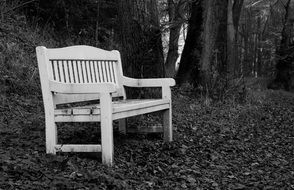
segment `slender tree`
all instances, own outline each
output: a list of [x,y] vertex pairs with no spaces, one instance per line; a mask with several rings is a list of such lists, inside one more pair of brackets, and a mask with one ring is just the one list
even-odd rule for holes
[[239,64],[238,57],[238,48],[237,44],[238,34],[238,29],[240,16],[241,10],[243,3],[244,0],[228,0],[227,13],[227,64],[228,68],[227,70],[229,74],[229,78],[234,78],[236,75],[238,71]]
[[168,5],[169,25],[169,41],[168,52],[165,64],[166,70],[166,76],[169,77],[175,77],[175,65],[179,55],[178,51],[179,43],[178,45],[182,24],[183,26],[183,14],[185,14],[185,6],[187,2],[186,0],[168,0]]

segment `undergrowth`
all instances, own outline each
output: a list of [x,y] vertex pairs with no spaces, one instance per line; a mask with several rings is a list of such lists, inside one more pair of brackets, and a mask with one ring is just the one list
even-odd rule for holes
[[[30,95],[34,94],[36,95],[40,94],[40,87],[39,83],[37,63],[36,58],[35,47],[41,45],[49,46],[53,46],[56,42],[51,38],[49,34],[37,26],[32,26],[27,22],[26,17],[22,15],[15,12],[7,12],[7,14],[2,15],[2,19],[0,21],[0,57],[1,87],[1,93],[4,94],[4,93],[8,96],[12,93],[22,95]],[[13,9],[13,5],[9,6],[6,3],[6,10]],[[0,10],[3,12],[4,10]]]

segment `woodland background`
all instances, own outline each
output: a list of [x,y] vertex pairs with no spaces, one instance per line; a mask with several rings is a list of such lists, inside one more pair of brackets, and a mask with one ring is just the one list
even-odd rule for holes
[[[294,0],[113,0],[0,0],[0,162],[0,189],[198,189],[294,189],[294,184],[294,127],[294,36]],[[115,166],[111,168],[101,165],[101,156],[86,154],[62,154],[55,156],[45,155],[44,124],[44,113],[35,50],[35,46],[60,47],[80,44],[89,45],[109,50],[117,49],[121,52],[124,74],[136,78],[174,77],[178,85],[173,88],[173,121],[175,136],[173,143],[163,143],[160,134],[131,134],[127,135],[115,134]],[[58,126],[62,142],[78,143],[85,142],[91,143],[99,141],[100,131],[96,125],[80,125]],[[144,127],[157,123],[157,115],[148,115],[132,119],[129,126]],[[152,95],[157,92],[128,89],[128,95],[135,97]]]
[[[118,49],[122,54],[125,75],[138,78],[147,77],[174,77],[179,85],[188,82],[201,91],[209,92],[209,97],[216,93],[219,98],[229,86],[234,85],[231,81],[235,79],[243,79],[247,77],[262,77],[272,80],[267,80],[268,86],[275,89],[280,88],[288,90],[293,89],[293,38],[294,6],[292,0],[225,0],[221,1],[181,0],[157,1],[153,0],[139,1],[91,1],[77,0],[73,3],[65,0],[48,1],[44,0],[20,1],[13,1],[1,0],[1,34],[13,37],[11,30],[18,30],[17,25],[22,29],[25,24],[29,34],[24,36],[26,48],[31,48],[37,45],[44,45],[48,47],[61,47],[75,44],[84,44],[91,45],[106,49]],[[28,75],[29,80],[35,81],[36,76],[36,64],[21,64],[21,68],[13,61],[13,63],[2,67],[4,77],[13,65],[18,68],[18,79],[23,75]],[[6,47],[2,47],[4,53],[14,46],[20,46],[16,43],[6,43]],[[5,82],[14,81],[11,77],[6,78],[1,80]],[[27,59],[28,55],[24,55],[23,59]],[[3,64],[11,62],[3,60]],[[40,39],[37,35],[47,39]],[[178,68],[176,73],[176,63]],[[8,56],[12,54],[8,52]]]

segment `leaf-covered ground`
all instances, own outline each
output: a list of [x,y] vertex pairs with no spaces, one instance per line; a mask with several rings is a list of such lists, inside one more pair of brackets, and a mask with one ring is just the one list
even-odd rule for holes
[[[238,104],[231,101],[216,103],[206,106],[188,92],[176,90],[173,96],[173,121],[175,130],[174,141],[170,143],[163,143],[160,135],[133,135],[123,136],[115,133],[115,165],[111,168],[101,165],[101,154],[62,154],[55,156],[45,154],[44,137],[44,120],[43,107],[40,97],[25,97],[14,95],[3,97],[0,111],[0,189],[193,189],[197,190],[212,189],[294,189],[294,94],[278,91],[262,91],[249,94],[245,104]],[[99,138],[98,129],[91,125],[88,130],[84,126],[79,130],[78,124],[73,127],[62,126],[63,140],[77,140],[77,138],[92,141]]]

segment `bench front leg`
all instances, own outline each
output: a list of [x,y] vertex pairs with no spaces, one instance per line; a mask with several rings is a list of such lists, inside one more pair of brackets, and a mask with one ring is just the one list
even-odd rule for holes
[[108,166],[112,166],[113,162],[113,129],[112,122],[113,124],[112,115],[112,98],[110,94],[111,93],[101,93],[100,99],[101,111],[101,137],[102,157],[102,163],[108,165]]
[[56,150],[55,147],[57,143],[57,129],[56,124],[54,120],[54,116],[53,114],[49,115],[47,113],[46,117],[45,122],[46,131],[45,129],[46,143],[46,153],[49,154],[56,154]]
[[57,143],[57,127],[55,122],[54,113],[54,108],[53,104],[48,103],[46,104],[45,105],[45,129],[46,147],[46,153],[49,154],[56,154],[56,150],[55,147]]
[[172,112],[171,95],[171,90],[169,86],[163,86],[162,89],[162,98],[165,99],[169,99],[170,101],[169,105],[170,103],[169,109],[163,111],[163,125],[164,141],[167,142],[171,142],[173,138],[173,134],[172,119]]

